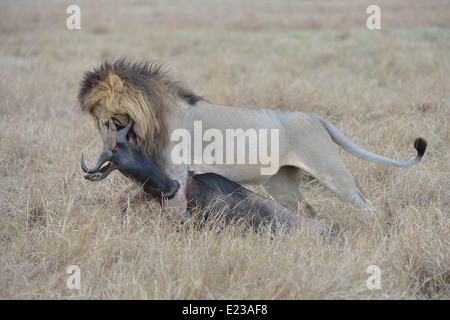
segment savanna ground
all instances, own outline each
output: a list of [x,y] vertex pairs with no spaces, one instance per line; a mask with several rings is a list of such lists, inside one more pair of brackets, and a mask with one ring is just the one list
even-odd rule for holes
[[[446,1],[376,1],[381,8],[381,30],[367,30],[366,25],[368,1],[120,1],[0,1],[0,299],[441,299],[449,299],[450,263],[449,237],[450,179],[449,169],[450,51],[450,3]],[[420,135],[429,141],[428,149],[421,163],[407,170],[367,162],[341,152],[362,193],[373,203],[374,212],[362,212],[344,203],[314,180],[306,178],[304,190],[307,200],[320,211],[318,218],[338,230],[347,240],[343,246],[322,242],[320,238],[299,232],[281,235],[246,233],[231,227],[219,232],[213,228],[196,229],[190,226],[177,227],[166,222],[158,206],[133,203],[125,216],[114,209],[113,200],[128,181],[117,172],[101,183],[85,182],[78,162],[82,151],[91,164],[101,151],[101,140],[90,118],[82,113],[76,99],[78,83],[83,73],[104,59],[120,58],[156,60],[167,63],[175,76],[197,93],[214,103],[252,107],[275,107],[316,113],[328,119],[356,143],[369,150],[400,160],[409,160],[416,155],[411,143]],[[81,7],[81,30],[68,30],[66,9],[72,3]],[[78,265],[81,272],[81,290],[66,288],[67,267]],[[381,289],[370,290],[366,285],[369,265],[378,265],[381,271]]]

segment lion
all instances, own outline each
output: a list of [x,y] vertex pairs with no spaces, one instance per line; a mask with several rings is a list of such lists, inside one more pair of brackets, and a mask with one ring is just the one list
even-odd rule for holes
[[[369,209],[368,203],[358,190],[352,177],[343,163],[335,144],[352,154],[364,160],[400,167],[409,167],[419,162],[425,153],[427,142],[422,138],[418,138],[413,142],[418,155],[412,161],[402,162],[369,152],[355,144],[328,121],[314,114],[270,108],[253,109],[240,107],[215,105],[190,90],[173,78],[161,63],[146,61],[136,62],[121,59],[111,62],[105,61],[90,71],[85,72],[81,80],[78,97],[82,111],[91,115],[103,141],[103,150],[112,150],[115,146],[114,138],[120,128],[127,124],[127,113],[135,122],[128,136],[128,141],[143,148],[151,161],[169,177],[180,183],[180,189],[174,197],[168,201],[166,207],[171,212],[182,216],[186,211],[186,185],[191,171],[197,174],[212,172],[240,184],[249,185],[261,184],[265,189],[279,204],[295,212],[306,208],[306,215],[314,217],[316,213],[315,209],[307,203],[301,191],[301,177],[305,172],[314,177],[344,201],[358,208]],[[247,133],[253,130],[277,132],[278,141],[270,139],[262,140],[261,148],[278,151],[275,165],[262,174],[262,169],[267,163],[260,159],[256,163],[242,162],[205,161],[197,158],[211,145],[205,145],[205,133],[218,132],[225,133],[232,129],[242,130],[234,137],[243,141],[253,141]],[[216,144],[215,153],[233,152],[233,157],[242,153],[249,159],[252,155],[246,153],[246,149],[226,142]],[[181,142],[189,154],[184,156],[195,161],[174,161],[174,149],[180,150]],[[128,196],[140,194],[135,187],[127,187],[118,198],[119,205],[124,204]],[[202,142],[195,141],[197,134],[195,126],[199,122],[204,132]],[[182,128],[188,136],[181,137],[172,134]],[[194,136],[194,147],[187,139]],[[113,118],[123,125],[113,125]]]

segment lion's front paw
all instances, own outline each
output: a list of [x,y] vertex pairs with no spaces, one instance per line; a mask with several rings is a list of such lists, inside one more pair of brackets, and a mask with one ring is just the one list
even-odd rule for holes
[[144,197],[144,192],[137,185],[133,183],[122,190],[119,195],[115,198],[114,203],[114,207],[118,210],[124,214],[129,207],[129,203],[135,199],[142,201]]

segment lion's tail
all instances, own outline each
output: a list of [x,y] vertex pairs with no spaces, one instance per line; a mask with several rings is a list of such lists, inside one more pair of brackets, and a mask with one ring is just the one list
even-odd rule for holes
[[383,156],[372,153],[360,147],[346,137],[335,127],[329,122],[321,117],[315,116],[322,124],[328,132],[333,141],[340,146],[345,150],[350,153],[362,159],[383,164],[395,166],[400,167],[408,167],[413,165],[419,162],[422,158],[426,150],[427,144],[426,140],[420,137],[414,141],[414,146],[417,151],[417,155],[416,158],[410,161],[406,162],[397,161]]

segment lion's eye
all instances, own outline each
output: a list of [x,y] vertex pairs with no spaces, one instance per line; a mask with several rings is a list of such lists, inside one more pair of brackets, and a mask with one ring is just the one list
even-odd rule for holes
[[108,131],[110,127],[109,120],[101,120],[99,121],[100,127],[106,127],[106,128]]

